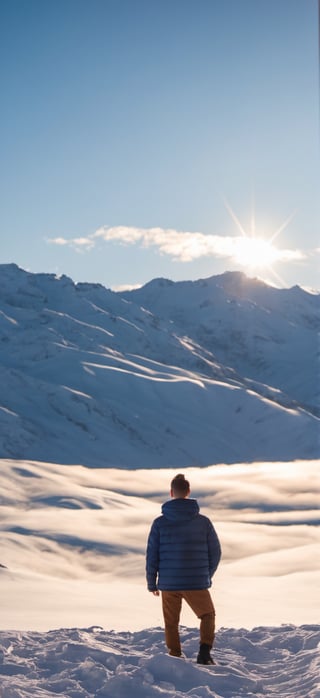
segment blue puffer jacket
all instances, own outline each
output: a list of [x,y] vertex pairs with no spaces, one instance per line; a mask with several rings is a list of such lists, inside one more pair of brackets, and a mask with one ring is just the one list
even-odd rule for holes
[[220,543],[211,521],[205,516],[200,514],[197,500],[188,498],[174,498],[164,503],[162,507],[162,515],[155,519],[150,530],[147,547],[146,568],[147,583],[149,591],[162,590],[175,590],[206,589],[210,587],[212,577],[219,563],[221,555]]

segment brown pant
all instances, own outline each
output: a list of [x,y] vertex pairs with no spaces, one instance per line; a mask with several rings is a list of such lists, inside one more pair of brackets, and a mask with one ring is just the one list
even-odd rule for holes
[[178,627],[183,598],[200,620],[200,643],[204,643],[212,647],[214,641],[215,627],[215,609],[209,591],[205,589],[202,590],[162,591],[162,606],[164,619],[166,644],[169,650],[170,655],[177,656],[181,656],[181,647]]

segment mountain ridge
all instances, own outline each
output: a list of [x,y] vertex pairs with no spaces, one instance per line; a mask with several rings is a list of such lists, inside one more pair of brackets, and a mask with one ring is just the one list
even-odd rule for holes
[[139,289],[118,293],[96,283],[75,283],[66,275],[32,274],[14,264],[0,265],[0,349],[2,394],[0,398],[0,456],[110,467],[172,467],[229,462],[317,457],[319,450],[319,401],[318,360],[319,297],[297,287],[278,290],[256,279],[249,279],[241,272],[233,272],[194,281],[175,282],[156,278]]

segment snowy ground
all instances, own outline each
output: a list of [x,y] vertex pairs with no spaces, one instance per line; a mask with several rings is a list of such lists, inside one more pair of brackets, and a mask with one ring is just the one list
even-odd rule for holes
[[310,698],[320,698],[319,673],[320,669],[319,652],[320,630],[319,626],[257,628],[251,631],[222,629],[217,634],[215,654],[217,666],[208,668],[199,666],[195,663],[198,641],[197,630],[182,628],[186,660],[169,657],[165,652],[162,629],[157,628],[131,633],[115,633],[98,628],[57,630],[42,634],[36,633],[0,632],[0,694],[2,698],[42,698],[59,695],[68,698],[179,698],[187,696],[194,698]]
[[[315,461],[245,464],[184,469],[203,512],[213,520],[222,543],[223,559],[214,580],[213,595],[216,607],[218,632],[215,653],[220,665],[210,670],[199,667],[193,662],[172,659],[165,654],[160,601],[145,590],[144,563],[146,539],[151,522],[160,512],[161,503],[168,497],[168,487],[174,470],[107,470],[22,461],[2,460],[0,464],[1,537],[0,580],[1,608],[0,629],[0,698],[45,697],[59,694],[66,698],[84,698],[90,696],[120,698],[146,698],[187,695],[200,698],[240,698],[254,696],[285,698],[320,698],[320,689],[317,685],[320,634],[318,593],[320,588],[319,521],[319,463]],[[198,641],[195,617],[185,607],[182,616],[184,651],[189,659],[195,657]]]

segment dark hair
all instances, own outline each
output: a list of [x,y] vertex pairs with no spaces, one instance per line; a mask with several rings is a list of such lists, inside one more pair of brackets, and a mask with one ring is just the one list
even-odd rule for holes
[[174,494],[176,494],[182,496],[186,496],[188,493],[190,489],[190,484],[188,480],[186,480],[184,475],[182,474],[177,474],[173,479],[171,482],[171,488]]

